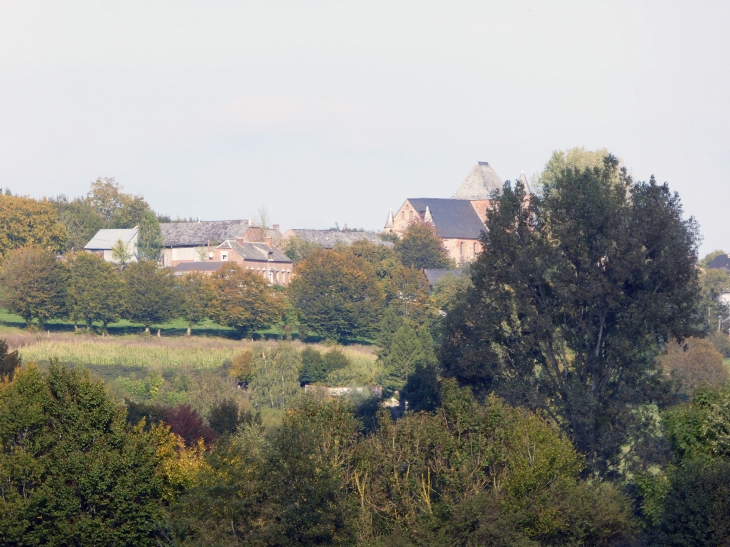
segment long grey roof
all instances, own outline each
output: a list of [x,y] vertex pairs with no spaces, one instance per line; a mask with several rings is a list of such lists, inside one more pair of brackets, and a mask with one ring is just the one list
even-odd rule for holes
[[480,200],[491,199],[492,192],[497,191],[501,191],[503,183],[499,177],[489,164],[488,162],[478,162],[473,168],[451,199],[474,200]]
[[243,235],[249,227],[255,225],[249,220],[224,220],[218,221],[183,222],[161,223],[160,227],[165,247],[196,246],[205,245],[210,241],[211,245],[216,245],[228,239],[234,239]]
[[207,261],[203,262],[188,262],[180,263],[173,268],[175,276],[183,273],[196,271],[199,272],[212,272],[216,271],[225,264],[230,264],[229,262],[215,261]]
[[380,238],[378,234],[371,232],[345,231],[329,230],[296,229],[289,230],[297,237],[305,241],[318,244],[324,248],[331,249],[338,243],[343,244],[348,246],[356,241],[365,240],[380,245],[392,246],[392,243],[384,241]]
[[456,238],[477,239],[486,228],[470,201],[457,199],[429,198],[409,198],[408,200],[415,209],[423,216],[428,208],[435,227],[442,238]]
[[715,257],[708,265],[708,269],[724,269],[730,272],[730,255],[724,254]]
[[126,245],[138,234],[138,227],[129,229],[100,229],[97,233],[83,248],[87,250],[110,250],[121,239]]
[[217,248],[229,248],[236,252],[244,259],[249,260],[267,262],[269,261],[269,253],[271,253],[271,261],[279,263],[293,263],[289,257],[276,247],[270,247],[265,243],[260,243],[244,242],[241,244],[234,240],[226,240]]

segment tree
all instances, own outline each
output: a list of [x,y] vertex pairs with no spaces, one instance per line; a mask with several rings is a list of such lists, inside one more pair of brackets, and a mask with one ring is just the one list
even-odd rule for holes
[[444,313],[448,313],[453,307],[463,296],[471,285],[471,278],[468,271],[462,275],[448,274],[441,277],[435,284],[431,295],[431,299],[436,308]]
[[210,284],[212,291],[212,297],[209,308],[209,317],[220,324],[234,328],[244,337],[248,336],[256,330],[268,328],[280,320],[286,308],[286,304],[283,294],[272,287],[259,275],[251,271],[243,270],[235,262],[219,268],[210,278]]
[[170,428],[171,432],[181,437],[187,446],[195,446],[201,438],[207,445],[217,438],[215,432],[205,424],[199,413],[188,405],[183,404],[167,410],[165,416],[164,421]]
[[65,246],[65,251],[81,250],[94,236],[100,230],[106,227],[106,222],[90,203],[88,199],[82,198],[77,198],[70,200],[63,194],[54,199],[50,200],[56,210],[60,222],[66,229],[68,236]]
[[180,278],[179,285],[182,295],[181,317],[188,322],[187,334],[189,337],[192,333],[192,326],[201,322],[207,318],[210,304],[213,297],[213,291],[211,285],[207,276],[200,272],[190,272]]
[[707,268],[712,261],[718,256],[725,255],[725,251],[721,250],[716,250],[707,254],[705,257],[700,260],[700,264],[703,268]]
[[710,340],[697,338],[688,338],[683,345],[673,341],[668,345],[666,353],[660,359],[663,368],[673,374],[679,382],[683,393],[691,394],[695,389],[704,384],[715,387],[720,387],[728,381],[729,376],[727,368],[723,363],[723,355],[717,351]]
[[238,404],[232,399],[225,399],[212,406],[208,416],[208,420],[211,428],[218,436],[229,435],[235,433],[241,424],[248,425],[261,425],[260,413],[253,413],[249,411],[239,410]]
[[67,237],[67,233],[63,225],[58,222],[58,218],[52,203],[46,200],[38,201],[30,198],[5,195],[0,195],[0,262],[11,250],[33,246],[50,251],[61,251],[64,247]]
[[121,276],[110,263],[91,253],[81,252],[70,261],[71,267],[70,288],[69,292],[71,316],[76,320],[83,321],[87,328],[91,329],[94,322],[100,322],[102,326],[102,332],[106,332],[109,324],[120,319],[124,310],[126,298],[124,283]]
[[159,223],[154,213],[150,210],[143,212],[139,224],[139,228],[137,246],[140,258],[143,260],[158,260],[163,244],[163,240]]
[[292,260],[295,265],[308,257],[315,252],[322,249],[322,246],[316,243],[303,240],[303,239],[296,236],[292,236],[282,240],[281,247],[285,254]]
[[116,243],[112,247],[112,260],[118,264],[123,268],[126,266],[133,256],[127,245],[119,238]]
[[57,259],[54,253],[39,248],[25,247],[11,251],[6,258],[0,271],[0,304],[23,318],[29,327],[36,323],[41,327],[49,320],[63,316],[67,310],[68,266],[65,262]]
[[340,340],[344,338],[367,337],[372,335],[379,319],[384,298],[372,267],[364,260],[335,251],[318,251],[298,265],[289,291],[292,301],[300,315],[300,321],[309,329],[334,340]]
[[12,352],[8,352],[8,343],[4,340],[0,340],[0,381],[6,380],[8,381],[12,381],[15,373],[20,367],[22,360],[17,350]]
[[132,228],[140,223],[143,214],[151,209],[142,197],[123,193],[123,186],[115,181],[114,178],[99,178],[91,184],[91,188],[87,195],[87,199],[96,212],[104,219],[107,228]]
[[434,226],[428,222],[416,220],[410,223],[394,246],[396,254],[404,265],[418,269],[444,269],[452,266],[452,262]]
[[33,365],[18,373],[11,384],[0,387],[0,472],[4,492],[0,499],[0,542],[4,545],[157,545],[162,537],[159,523],[162,516],[160,503],[169,491],[166,471],[177,457],[175,451],[169,452],[171,460],[158,452],[160,440],[170,435],[163,432],[146,432],[140,427],[130,429],[126,426],[124,412],[110,398],[101,384],[90,380],[88,374],[70,370],[52,363],[47,375],[42,375]]
[[126,287],[127,300],[125,315],[131,321],[143,324],[147,333],[151,324],[166,322],[178,316],[182,299],[171,268],[160,268],[156,262],[150,261],[132,262],[124,271],[123,276]]
[[609,154],[608,149],[600,149],[593,151],[586,150],[585,147],[576,147],[566,150],[555,150],[542,171],[538,178],[538,186],[551,186],[560,178],[567,169],[577,170],[581,173],[586,169],[602,168],[604,160]]
[[473,266],[472,286],[457,307],[445,317],[446,333],[440,352],[444,372],[480,392],[496,391],[509,399],[547,413],[575,440],[577,449],[588,457],[590,472],[605,473],[620,457],[621,448],[631,433],[642,436],[640,405],[663,402],[668,389],[655,361],[662,341],[684,338],[697,332],[700,296],[696,264],[698,232],[694,219],[683,219],[679,197],[654,181],[634,183],[613,157],[607,157],[602,167],[581,171],[569,168],[530,199],[519,182],[514,189],[506,183],[497,205],[487,219],[488,234],[482,237],[483,252]]

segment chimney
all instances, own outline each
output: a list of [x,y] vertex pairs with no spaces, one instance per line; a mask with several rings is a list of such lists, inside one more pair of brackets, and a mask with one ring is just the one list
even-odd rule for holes
[[265,242],[270,248],[273,247],[272,240],[272,238],[267,236],[266,238],[265,236]]
[[272,228],[274,232],[279,232],[280,225],[278,224],[274,224],[273,223]]
[[238,244],[243,246],[245,240],[244,236],[240,236],[236,238],[236,241]]

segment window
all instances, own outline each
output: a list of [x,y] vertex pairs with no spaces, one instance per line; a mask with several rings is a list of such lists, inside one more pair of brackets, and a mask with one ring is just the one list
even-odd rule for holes
[[477,254],[477,244],[476,241],[473,245],[473,253],[475,257]]
[[405,211],[402,211],[401,214],[401,219],[404,220],[405,220]]
[[460,256],[463,257],[464,255],[464,242],[460,242]]
[[223,252],[222,254],[221,252],[221,261],[228,261],[228,254],[227,252]]
[[409,220],[412,220],[413,218],[413,211],[409,211]]

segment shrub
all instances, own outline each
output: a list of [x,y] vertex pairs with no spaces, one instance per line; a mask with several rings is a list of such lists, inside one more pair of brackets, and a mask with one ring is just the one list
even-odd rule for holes
[[665,370],[670,371],[678,380],[684,393],[692,393],[699,385],[704,384],[716,387],[724,385],[728,379],[728,371],[723,362],[723,357],[708,339],[689,338],[683,345],[673,342],[668,345],[666,353],[661,358],[661,363]]
[[168,409],[165,415],[164,422],[170,426],[170,430],[184,439],[186,446],[195,446],[200,438],[207,444],[212,442],[216,437],[215,432],[205,424],[199,413],[188,405],[180,405],[180,406]]

